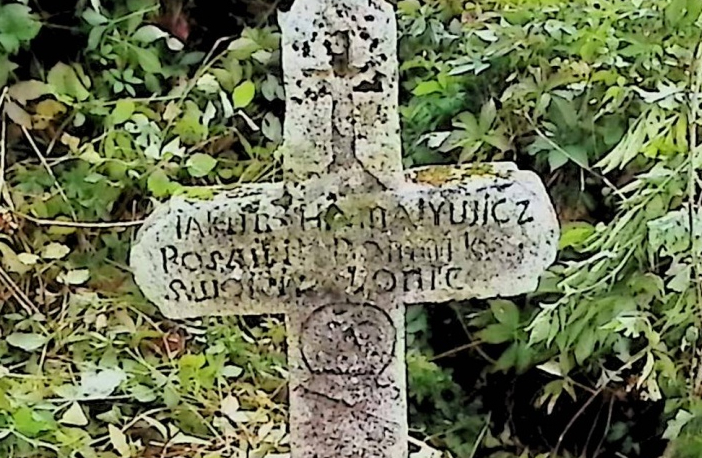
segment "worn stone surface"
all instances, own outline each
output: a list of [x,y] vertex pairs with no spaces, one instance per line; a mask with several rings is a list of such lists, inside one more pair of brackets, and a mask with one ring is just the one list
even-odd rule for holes
[[281,16],[286,96],[285,142],[283,148],[285,182],[247,185],[204,202],[175,198],[155,211],[148,219],[132,248],[130,262],[141,290],[171,319],[209,315],[285,313],[288,337],[291,445],[293,458],[375,457],[399,458],[407,456],[404,304],[515,295],[535,289],[539,275],[555,258],[558,235],[557,219],[539,177],[507,163],[466,166],[434,166],[402,171],[397,103],[396,25],[391,7],[382,0],[298,0],[289,12]]
[[401,177],[401,150],[399,117],[397,107],[397,90],[396,23],[391,5],[383,0],[312,0],[296,2],[288,13],[280,14],[279,21],[282,30],[283,64],[287,104],[284,128],[285,145],[284,166],[290,180],[303,180],[324,175],[331,172],[343,175],[348,186],[356,186],[363,177],[378,181],[387,187],[393,186]]

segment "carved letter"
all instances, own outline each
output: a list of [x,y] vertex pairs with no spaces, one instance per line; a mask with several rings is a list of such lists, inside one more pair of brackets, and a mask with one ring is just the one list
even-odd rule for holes
[[463,200],[462,205],[462,210],[461,219],[459,220],[456,215],[458,214],[455,202],[449,202],[449,208],[450,220],[451,224],[458,225],[462,224],[466,221],[467,215],[467,202]]
[[[210,280],[203,280],[199,282],[200,297],[198,293],[196,286],[193,286],[193,294],[195,302],[202,302],[206,300],[215,299],[219,297],[219,286],[216,280],[208,281]],[[208,292],[207,289],[208,283],[211,283],[212,287],[212,292]]]
[[180,289],[184,294],[188,301],[192,300],[191,295],[187,292],[187,288],[182,280],[178,279],[173,279],[170,283],[168,287],[171,292],[172,292],[174,296],[171,296],[169,293],[166,297],[167,300],[177,301],[181,300],[181,295],[179,291]]
[[522,211],[520,215],[517,223],[520,225],[523,225],[531,222],[535,220],[532,216],[526,217],[526,214],[530,204],[529,200],[518,201],[517,204],[518,206],[522,207]]
[[[472,227],[473,226],[478,223],[479,215],[479,201],[476,200],[471,202],[473,202],[473,220],[467,224]],[[464,213],[468,212],[467,211],[467,207],[469,203],[469,201],[464,201],[463,203]]]
[[[397,281],[395,276],[390,270],[382,268],[373,274],[373,279],[381,290],[385,292],[390,292],[394,290],[397,285]],[[379,278],[381,275],[384,277],[384,281],[380,281]]]
[[261,234],[262,233],[266,233],[271,231],[271,228],[269,224],[268,219],[265,215],[256,214],[255,217],[254,232]]
[[[162,260],[162,267],[165,273],[169,273],[168,266],[168,261],[175,261],[177,265],[178,252],[176,246],[171,245],[160,248]],[[170,256],[166,254],[167,250],[172,251]]]
[[[381,247],[377,242],[368,240],[363,242],[363,246],[366,250],[366,260],[372,262],[381,259],[384,253]],[[369,247],[373,247],[372,249]],[[374,251],[373,253],[370,251]]]
[[464,289],[464,286],[457,286],[452,283],[457,280],[457,276],[462,270],[462,268],[458,267],[447,268],[446,277],[446,283],[449,288],[453,288],[459,290]]
[[486,225],[488,223],[489,205],[489,198],[490,198],[489,194],[486,194],[484,200],[483,216],[483,220],[482,225]]
[[441,221],[440,220],[440,214],[443,207],[445,203],[445,201],[443,201],[439,204],[438,208],[435,208],[433,202],[429,202],[429,206],[432,211],[433,215],[433,221],[435,226],[439,226]]
[[214,251],[210,253],[210,263],[205,266],[205,269],[216,271],[218,270],[217,262],[219,261],[223,261],[225,260],[224,256],[221,252],[217,251]]
[[176,227],[176,236],[177,240],[182,240],[182,235],[181,220],[181,216],[179,215],[177,215],[175,229]]
[[[193,252],[187,252],[189,253],[184,253],[181,259],[182,266],[191,271],[195,271],[202,267],[202,257],[199,253]],[[188,258],[194,257],[196,261],[196,265],[189,265]]]
[[[378,228],[383,229],[387,229],[386,213],[386,209],[381,207],[375,207],[370,209],[370,215],[369,213],[370,221],[370,228],[373,229]],[[379,216],[378,221],[380,224],[380,226],[376,226],[376,212],[379,212]]]
[[220,289],[228,297],[239,297],[243,290],[240,280],[234,278],[230,278],[222,282]]
[[[404,292],[410,292],[411,288],[416,286],[419,291],[423,291],[423,282],[421,269],[414,269],[403,271],[404,279],[403,284]],[[410,276],[415,276],[416,281],[410,282]]]
[[204,233],[198,221],[193,217],[189,217],[186,226],[186,236],[189,236],[191,231],[193,229],[193,225],[197,230],[200,238],[204,237]]
[[226,266],[226,269],[231,270],[237,269],[242,267],[243,261],[242,250],[237,248],[232,248],[231,250],[229,259]]
[[493,220],[499,224],[503,224],[508,222],[509,220],[509,216],[504,219],[500,219],[497,214],[497,210],[498,206],[505,204],[507,202],[507,198],[503,198],[496,201],[492,207],[492,216]]

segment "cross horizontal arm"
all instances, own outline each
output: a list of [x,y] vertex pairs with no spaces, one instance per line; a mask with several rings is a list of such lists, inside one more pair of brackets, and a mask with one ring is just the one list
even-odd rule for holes
[[334,182],[315,181],[306,185],[264,184],[247,186],[205,202],[176,198],[152,214],[133,249],[131,263],[144,294],[161,307],[165,314],[173,318],[209,315],[283,313],[300,297],[315,291],[342,291],[349,295],[369,299],[386,293],[397,294],[405,303],[430,302],[493,296],[508,296],[534,290],[539,275],[555,258],[558,233],[557,220],[541,182],[532,172],[519,171],[507,164],[489,164],[478,167],[427,167],[406,172],[406,184],[398,189],[341,196],[334,192]]

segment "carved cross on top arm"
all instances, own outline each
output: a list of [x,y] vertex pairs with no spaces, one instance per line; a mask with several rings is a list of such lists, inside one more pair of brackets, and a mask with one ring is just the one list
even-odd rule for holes
[[289,13],[280,13],[279,20],[283,34],[283,63],[288,103],[284,128],[285,146],[284,167],[289,180],[300,181],[339,172],[353,186],[366,184],[362,177],[369,175],[386,188],[393,187],[402,179],[400,128],[397,106],[397,89],[396,26],[392,6],[384,1],[350,0],[343,2],[296,2]]

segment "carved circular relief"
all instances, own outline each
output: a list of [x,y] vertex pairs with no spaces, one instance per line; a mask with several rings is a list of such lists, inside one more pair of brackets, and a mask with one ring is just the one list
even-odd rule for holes
[[313,373],[320,373],[343,375],[380,375],[391,361],[394,351],[396,330],[389,315],[380,308],[370,305],[346,304],[334,304],[321,307],[310,314],[302,329],[301,342],[302,355],[305,363]]

